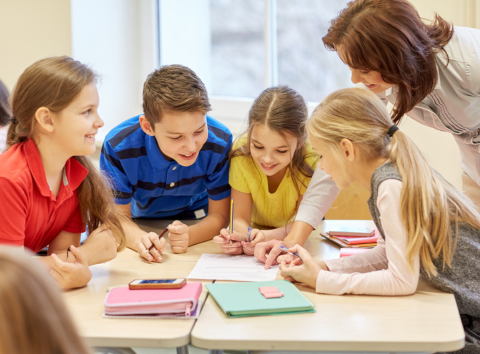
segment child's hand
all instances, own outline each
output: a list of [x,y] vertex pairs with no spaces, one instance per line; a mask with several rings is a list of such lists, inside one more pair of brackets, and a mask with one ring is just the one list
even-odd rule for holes
[[106,262],[115,258],[117,254],[117,244],[115,238],[112,233],[108,228],[106,224],[102,224],[102,225],[89,234],[82,247],[84,254],[88,255],[87,260],[91,264],[95,264],[102,263]]
[[242,241],[243,252],[248,255],[254,255],[254,251],[256,244],[261,243],[259,242],[263,242],[267,241],[265,233],[261,230],[257,229],[252,229],[251,232],[251,242],[246,241]]
[[137,251],[141,257],[145,258],[148,262],[161,262],[162,258],[161,253],[163,253],[166,243],[166,241],[164,237],[159,238],[158,234],[154,232],[149,233],[141,236],[140,241],[137,245]]
[[52,267],[50,273],[54,279],[58,282],[61,288],[66,289],[76,288],[84,286],[90,281],[92,274],[88,266],[86,257],[81,250],[72,245],[69,252],[75,256],[75,262],[71,263],[62,261],[56,254],[52,254],[51,256],[53,260]]
[[173,253],[186,253],[189,245],[189,227],[185,224],[180,221],[176,220],[172,224],[167,227],[169,231],[168,236]]
[[296,245],[288,250],[293,253],[297,252],[300,256],[303,262],[298,258],[292,260],[283,258],[279,268],[281,272],[281,276],[288,280],[294,280],[306,284],[315,289],[318,275],[321,269],[320,265],[314,261],[310,254],[303,247]]
[[[224,253],[229,254],[242,254],[243,250],[241,241],[245,239],[244,236],[238,234],[235,230],[231,235],[228,229],[222,229],[219,236],[214,236],[213,241],[219,245]],[[232,245],[230,245],[230,240],[232,241]]]

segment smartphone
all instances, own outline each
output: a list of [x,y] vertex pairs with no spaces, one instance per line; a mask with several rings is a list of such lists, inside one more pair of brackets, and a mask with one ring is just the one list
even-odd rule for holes
[[374,228],[351,227],[350,227],[339,227],[328,231],[328,233],[332,236],[354,236],[365,237],[372,236],[376,233]]
[[136,279],[129,283],[129,289],[133,290],[140,289],[162,289],[179,288],[183,287],[186,283],[186,278],[178,278],[176,279]]

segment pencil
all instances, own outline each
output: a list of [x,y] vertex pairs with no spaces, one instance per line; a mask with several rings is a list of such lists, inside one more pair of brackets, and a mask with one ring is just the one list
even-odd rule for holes
[[[231,202],[230,219],[230,233],[232,236],[233,232],[233,216],[234,202],[232,198]],[[230,240],[229,243],[231,247],[232,245],[232,241],[230,236]]]

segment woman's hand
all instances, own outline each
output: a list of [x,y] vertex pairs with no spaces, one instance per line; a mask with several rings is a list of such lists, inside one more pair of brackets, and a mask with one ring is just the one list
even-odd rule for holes
[[318,275],[321,269],[320,265],[314,261],[310,254],[302,247],[297,244],[288,250],[293,253],[295,252],[299,254],[300,258],[296,257],[294,259],[289,257],[282,257],[280,266],[281,276],[287,280],[300,282],[306,284],[315,289]]
[[261,242],[256,245],[254,250],[254,254],[257,259],[265,264],[265,269],[269,269],[273,265],[279,264],[277,261],[277,257],[283,252],[279,246],[283,246],[289,249],[291,246],[283,241],[274,239],[266,242]]
[[74,262],[69,253],[66,262],[62,261],[56,254],[52,254],[51,256],[53,260],[52,267],[50,273],[55,280],[57,281],[61,288],[66,289],[76,288],[84,286],[90,281],[92,274],[88,266],[86,257],[81,250],[72,245],[70,248],[70,252],[75,258]]
[[259,243],[264,242],[268,239],[267,238],[265,232],[261,230],[257,229],[252,229],[251,232],[251,241],[246,240],[241,242],[243,250],[244,253],[248,255],[254,255],[255,246]]
[[145,259],[150,262],[161,262],[162,258],[161,253],[163,253],[166,243],[165,239],[154,232],[150,232],[141,236],[139,241],[137,245],[137,251],[139,255]]
[[[231,235],[228,229],[222,229],[219,236],[214,236],[213,241],[219,245],[225,254],[230,254],[234,255],[243,253],[242,242],[246,238],[235,231]],[[230,245],[230,240],[232,241],[232,245]]]

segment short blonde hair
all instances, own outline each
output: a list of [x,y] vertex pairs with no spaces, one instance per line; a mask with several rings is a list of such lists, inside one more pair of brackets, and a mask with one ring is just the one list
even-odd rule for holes
[[80,338],[64,303],[60,291],[38,260],[32,259],[33,254],[28,251],[23,252],[19,249],[0,245],[0,354],[86,354],[90,352],[84,341]]

